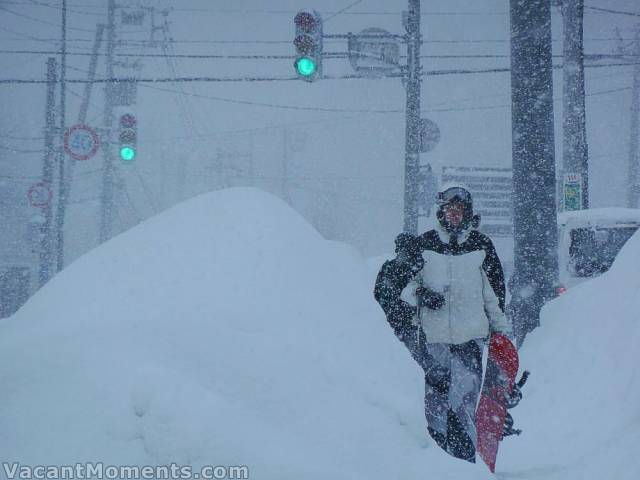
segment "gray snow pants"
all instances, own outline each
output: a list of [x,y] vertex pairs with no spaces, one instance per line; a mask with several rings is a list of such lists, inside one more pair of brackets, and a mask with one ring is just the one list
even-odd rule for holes
[[428,432],[438,445],[454,457],[475,463],[475,452],[477,443],[476,420],[475,412],[481,388],[482,376],[482,357],[485,340],[481,338],[457,345],[436,343],[428,345],[422,328],[407,325],[405,329],[396,331],[396,335],[405,345],[414,359],[425,372],[435,365],[440,365],[449,371],[449,387],[446,391],[438,390],[427,383],[425,373],[425,391],[424,404]]
[[477,437],[475,412],[482,382],[482,355],[484,344],[484,339],[476,339],[459,345],[443,344],[427,344],[425,349],[431,362],[435,362],[449,371],[449,389],[435,389],[425,381],[425,393],[424,404],[429,433],[439,446],[455,457],[474,462]]

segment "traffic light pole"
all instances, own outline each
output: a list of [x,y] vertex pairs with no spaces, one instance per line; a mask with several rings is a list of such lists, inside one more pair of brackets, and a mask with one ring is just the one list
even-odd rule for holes
[[[639,208],[640,193],[639,172],[640,168],[639,161],[640,155],[639,151],[640,135],[640,66],[637,62],[634,67],[632,93],[630,135],[629,149],[628,176],[627,207],[632,208]],[[636,31],[633,49],[634,61],[636,62],[640,55],[640,28]]]
[[407,64],[406,100],[405,165],[404,219],[404,232],[416,234],[418,229],[418,206],[419,152],[420,98],[421,81],[420,76],[421,69],[420,62],[420,0],[409,0],[409,8],[406,27],[407,33],[407,51],[408,55]]
[[[59,145],[58,160],[59,183],[55,224],[56,238],[56,258],[57,272],[61,271],[64,267],[64,223],[66,207],[66,200],[65,155],[62,145]],[[60,136],[64,135],[66,127],[66,120],[65,116],[66,106],[66,32],[67,10],[67,1],[62,0],[62,28],[60,82]]]
[[[42,182],[50,188],[52,188],[53,182],[54,170],[53,159],[55,151],[54,145],[55,125],[55,97],[56,75],[56,62],[54,58],[49,58],[47,62],[47,89],[45,123],[45,152],[43,166]],[[51,277],[53,264],[53,249],[52,226],[53,214],[51,202],[48,202],[43,211],[45,220],[41,232],[39,279],[39,286],[41,287],[48,282]]]
[[[112,131],[113,123],[114,88],[113,81],[108,81],[105,86],[104,130],[103,145],[103,169],[99,242],[103,243],[111,238],[113,218],[114,200],[113,202],[114,178],[113,151],[112,141],[113,135]],[[115,38],[115,0],[108,0],[107,46],[106,65],[108,79],[113,79],[114,75],[114,70],[113,66],[114,60]]]

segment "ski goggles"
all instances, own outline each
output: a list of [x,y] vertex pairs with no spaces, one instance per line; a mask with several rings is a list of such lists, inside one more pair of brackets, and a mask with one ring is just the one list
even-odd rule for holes
[[461,187],[453,187],[438,193],[437,196],[436,201],[439,205],[443,205],[456,200],[466,203],[471,203],[471,196],[469,192],[465,189]]

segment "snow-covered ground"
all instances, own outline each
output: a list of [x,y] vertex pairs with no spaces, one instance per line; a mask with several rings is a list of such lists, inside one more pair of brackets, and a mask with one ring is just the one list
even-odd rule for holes
[[[422,374],[392,334],[372,296],[372,272],[358,252],[343,244],[326,241],[283,201],[256,189],[237,188],[196,197],[149,220],[77,260],[53,280],[12,317],[0,322],[0,461],[36,465],[100,461],[113,465],[141,464],[246,465],[255,479],[493,479],[483,463],[473,465],[452,459],[427,438],[422,407]],[[543,326],[524,344],[522,364],[533,372],[524,397],[514,416],[523,436],[505,441],[498,461],[498,479],[637,479],[640,468],[634,460],[640,449],[640,384],[635,353],[640,336],[637,264],[640,242],[637,234],[625,247],[611,272],[573,289],[544,309]]]

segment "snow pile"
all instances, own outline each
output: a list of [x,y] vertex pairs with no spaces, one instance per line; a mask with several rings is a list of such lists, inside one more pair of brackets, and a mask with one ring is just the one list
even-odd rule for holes
[[640,221],[640,209],[628,208],[611,207],[607,208],[600,208],[572,211],[567,211],[558,213],[558,225],[567,225],[574,228],[585,227],[600,227],[605,226],[626,224],[637,225]]
[[610,271],[601,276],[571,289],[543,309],[542,322],[543,327],[528,337],[522,352],[521,366],[532,368],[533,374],[525,392],[525,399],[514,413],[517,425],[525,431],[521,438],[505,441],[500,469],[514,473],[510,478],[634,480],[640,477],[640,466],[635,460],[640,452],[640,377],[637,371],[640,336],[640,278],[637,273],[640,256],[640,234],[636,233],[623,247]]
[[[15,315],[0,324],[0,462],[20,462],[24,465],[100,462],[110,465],[247,465],[252,479],[485,479],[493,477],[482,463],[473,465],[452,459],[427,438],[422,408],[422,374],[395,338],[371,295],[373,274],[382,257],[366,262],[350,246],[326,241],[282,201],[255,189],[232,189],[192,199],[142,224],[83,257],[50,282]],[[513,412],[522,437],[504,440],[498,460],[498,479],[633,480],[640,476],[636,458],[640,441],[640,378],[636,372],[640,326],[636,313],[640,308],[637,260],[640,256],[640,237],[637,233],[625,246],[610,272],[572,289],[543,310],[543,327],[529,337],[522,352],[522,365],[533,370],[522,404]]]
[[326,241],[281,200],[254,189],[232,189],[194,198],[142,224],[76,261],[47,285],[14,316],[0,324],[0,461],[34,465],[100,461],[110,465],[148,464],[248,465],[251,479],[383,479],[436,478],[492,478],[483,466],[453,461],[426,437],[422,405],[422,374],[392,334],[372,296],[371,274],[357,252],[344,245]]

